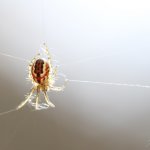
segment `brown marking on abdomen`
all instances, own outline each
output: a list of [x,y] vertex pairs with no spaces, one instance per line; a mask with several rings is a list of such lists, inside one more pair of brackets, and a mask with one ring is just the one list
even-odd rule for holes
[[[40,59],[36,60],[36,61],[33,67],[32,68],[32,76],[35,82],[40,83],[38,84],[43,84],[43,82],[44,82],[47,77],[48,79],[49,73],[49,69],[50,71],[49,64],[47,62],[41,59]],[[44,66],[44,65],[46,65],[45,69]]]

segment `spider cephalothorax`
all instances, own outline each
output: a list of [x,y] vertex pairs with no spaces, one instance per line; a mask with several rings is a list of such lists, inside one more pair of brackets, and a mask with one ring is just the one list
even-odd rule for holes
[[[42,49],[44,53],[46,56],[46,58],[41,57],[41,56],[40,52],[31,62],[29,66],[29,78],[32,82],[33,83],[33,87],[30,92],[29,95],[27,95],[26,99],[16,108],[19,109],[21,108],[28,102],[37,109],[48,108],[46,107],[52,106],[50,107],[55,107],[55,106],[49,99],[47,93],[48,90],[62,91],[64,88],[64,86],[60,87],[58,87],[54,86],[56,76],[57,68],[52,66],[51,56],[50,55],[48,49],[44,43],[44,48]],[[42,103],[40,106],[39,101],[40,94],[41,90],[44,95],[45,101],[46,102],[42,102]],[[36,91],[36,93],[34,97],[32,96],[35,91]],[[32,101],[35,100],[35,102]]]

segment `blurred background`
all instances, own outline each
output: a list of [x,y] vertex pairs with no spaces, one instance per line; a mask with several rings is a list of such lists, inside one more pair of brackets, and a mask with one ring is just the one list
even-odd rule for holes
[[[114,0],[36,0],[0,0],[0,52],[30,60],[34,57],[42,42],[46,42],[51,52],[62,66],[58,70],[63,73],[70,79],[109,82],[150,85],[149,75],[150,77],[150,61],[149,57],[150,53],[150,46],[149,42],[150,36],[150,2],[147,0],[128,0],[124,1]],[[27,106],[21,110],[0,116],[0,150],[83,150],[144,150],[150,149],[147,145],[150,138],[150,89],[144,88],[121,86],[69,82],[64,92],[50,92],[49,95],[51,101],[56,105],[56,109],[50,109],[42,111],[33,111]],[[0,112],[9,110],[17,106],[20,102],[24,100],[24,95],[30,91],[31,83],[26,81],[27,73],[28,63],[24,61],[14,59],[0,55]]]

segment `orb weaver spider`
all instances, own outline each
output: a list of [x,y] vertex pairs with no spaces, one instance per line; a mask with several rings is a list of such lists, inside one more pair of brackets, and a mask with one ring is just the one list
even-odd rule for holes
[[[17,110],[22,108],[25,104],[29,102],[35,109],[35,110],[44,109],[48,108],[49,106],[54,107],[56,106],[49,100],[47,92],[50,90],[57,91],[63,91],[65,87],[64,85],[60,87],[54,86],[57,73],[57,67],[53,67],[52,62],[51,56],[49,52],[48,48],[44,42],[43,46],[44,46],[42,49],[43,52],[46,57],[42,57],[42,53],[39,52],[33,59],[29,65],[29,78],[32,82],[33,86],[30,91],[25,100],[16,108]],[[39,103],[40,97],[39,99],[41,91],[44,94],[45,102],[40,105]],[[36,91],[35,97],[33,97],[33,95],[35,92]],[[33,102],[33,99],[35,99],[35,102]]]

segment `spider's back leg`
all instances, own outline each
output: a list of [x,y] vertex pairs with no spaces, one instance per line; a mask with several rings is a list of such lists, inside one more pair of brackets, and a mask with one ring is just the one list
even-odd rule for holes
[[35,90],[35,88],[33,87],[30,92],[26,99],[19,105],[18,106],[16,109],[18,110],[22,108],[30,99]]
[[45,99],[48,105],[54,108],[55,106],[49,99],[46,91],[43,91]]
[[39,98],[40,92],[40,88],[37,87],[37,91],[36,100],[35,109],[38,110],[39,106]]

